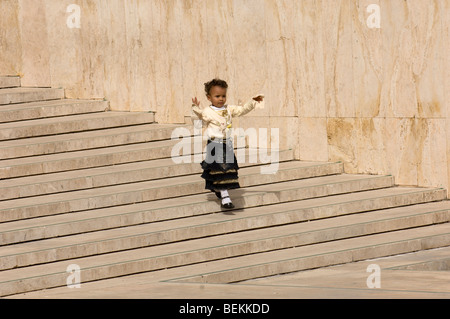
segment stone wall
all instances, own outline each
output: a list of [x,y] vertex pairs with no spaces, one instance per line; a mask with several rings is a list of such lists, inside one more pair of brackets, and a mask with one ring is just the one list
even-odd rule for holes
[[[21,74],[23,85],[64,87],[69,98],[107,98],[113,110],[138,111],[156,111],[156,120],[161,123],[181,123],[190,112],[191,96],[199,96],[206,106],[202,84],[216,76],[226,79],[230,85],[228,102],[244,101],[255,93],[266,94],[265,108],[253,112],[235,122],[238,127],[280,127],[280,145],[294,148],[298,159],[326,161],[342,160],[348,173],[393,174],[398,184],[407,185],[450,187],[450,60],[449,51],[450,0],[140,0],[0,0],[0,74]],[[72,3],[80,7],[80,28],[70,28],[68,22],[76,11],[66,11]],[[380,27],[370,28],[368,22],[375,12],[366,10],[372,5],[380,7]]]

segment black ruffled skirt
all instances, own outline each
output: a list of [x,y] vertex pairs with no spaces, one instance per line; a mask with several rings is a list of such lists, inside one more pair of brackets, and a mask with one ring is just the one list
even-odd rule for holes
[[206,159],[200,163],[203,170],[201,177],[205,180],[205,189],[208,189],[212,191],[216,191],[240,188],[238,180],[238,171],[239,167],[234,152],[232,140],[223,141],[223,143],[214,141],[208,140],[206,150]]

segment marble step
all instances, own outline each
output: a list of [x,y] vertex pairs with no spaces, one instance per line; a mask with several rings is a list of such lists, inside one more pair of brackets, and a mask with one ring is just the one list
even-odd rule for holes
[[[0,181],[6,179],[62,172],[115,165],[159,159],[170,159],[176,164],[197,162],[195,163],[200,163],[205,155],[202,148],[197,153],[195,143],[191,141],[164,140],[122,145],[60,153],[12,159],[0,160]],[[263,157],[266,153],[265,150],[239,148],[235,147],[236,156],[239,163],[251,162],[256,163],[278,162],[293,159],[293,152],[291,149],[283,150],[274,150],[274,154],[269,151],[270,156],[268,161]],[[180,145],[185,145],[187,149],[184,153],[176,151]]]
[[[28,198],[0,201],[0,223],[9,221],[75,212],[100,208],[133,204],[143,202],[152,202],[159,199],[171,198],[202,193],[212,194],[204,188],[204,180],[198,175],[169,178],[160,180],[132,183],[99,188],[39,196]],[[297,200],[367,190],[391,187],[395,184],[392,176],[357,175],[347,174],[317,177],[263,185],[237,190],[241,192],[265,192],[265,198],[273,202],[279,202]],[[258,172],[252,172],[249,167],[249,174],[245,174],[244,168],[240,178],[243,188],[253,185],[262,179],[266,178]]]
[[82,114],[78,114],[67,116],[56,117],[5,123],[0,123],[0,140],[8,140],[51,135],[96,130],[114,127],[128,126],[142,124],[154,123],[154,113],[142,112],[124,112],[110,111],[108,112]]
[[202,194],[182,198],[181,204],[179,198],[163,200],[147,203],[103,209],[90,210],[73,214],[65,214],[18,221],[6,223],[0,223],[0,244],[6,245],[39,240],[125,227],[146,224],[154,231],[189,231],[194,230],[190,233],[191,238],[198,236],[214,235],[218,232],[234,232],[248,229],[259,228],[364,212],[444,200],[446,190],[430,188],[393,187],[384,189],[366,191],[288,202],[271,202],[264,192],[243,194],[241,198],[234,200],[237,209],[230,214],[218,214],[218,205],[210,195]]
[[332,241],[311,245],[240,257],[227,260],[226,264],[219,261],[202,264],[202,267],[206,272],[165,280],[169,282],[224,283],[229,283],[311,269],[365,260],[385,257],[450,246],[450,222],[440,224],[401,230],[341,240]]
[[52,100],[63,99],[65,94],[63,89],[55,88],[36,88],[19,87],[15,88],[8,88],[0,89],[0,107],[3,105],[32,102]]
[[[241,218],[236,218],[232,215],[198,216],[185,219],[139,225],[42,240],[0,247],[0,270],[70,259],[153,246],[201,238],[210,239],[214,236],[236,233],[238,237],[244,232],[251,230],[260,229],[264,236],[281,236],[285,234],[294,233],[299,229],[306,231],[312,225],[322,225],[320,229],[331,227],[331,231],[327,230],[326,235],[318,235],[311,236],[295,245],[315,244],[319,236],[332,240],[370,234],[372,229],[377,228],[372,224],[384,226],[379,232],[446,222],[450,221],[450,201],[446,201],[380,210],[355,215],[355,213],[344,217],[345,213],[340,212],[334,216],[333,220],[327,218],[320,222],[312,223],[313,218],[294,220],[293,215],[301,213],[299,209],[295,208],[300,202],[291,202],[287,204],[244,209],[239,214]],[[351,232],[352,223],[366,226],[358,228],[360,232]],[[335,226],[345,219],[349,225],[340,226],[338,233]],[[281,246],[274,249],[281,249],[287,247]],[[322,199],[323,204],[328,199]],[[318,216],[323,212],[317,211]]]
[[[338,217],[302,223],[222,235],[105,254],[1,271],[0,276],[0,292],[2,296],[67,285],[67,267],[74,264],[81,268],[81,281],[86,282],[180,266],[219,260],[215,270],[211,267],[208,273],[186,274],[185,278],[176,278],[172,280],[187,282],[224,282],[237,281],[335,264],[392,255],[426,249],[448,246],[450,242],[450,223],[444,223],[449,215],[442,210],[448,210],[448,204],[444,207],[435,207],[421,212],[408,208],[377,211],[363,214]],[[423,207],[437,203],[419,205]],[[436,209],[441,213],[430,213]],[[443,223],[439,226],[433,223]]]
[[20,79],[20,77],[16,76],[0,76],[0,89],[8,88],[12,88],[19,87],[21,82]]
[[77,151],[123,145],[141,143],[171,139],[171,133],[181,125],[158,124],[153,123],[119,127],[107,128],[99,130],[68,133],[38,137],[33,137],[16,140],[6,140],[0,142],[0,160],[60,153]]
[[[185,175],[202,174],[201,164],[196,162],[176,164],[171,158],[161,159],[86,169],[16,178],[0,181],[0,200],[6,200],[48,194],[109,186],[144,181],[153,180]],[[281,151],[278,159],[283,161],[278,164],[277,173],[262,176],[259,183],[263,183],[263,177],[266,182],[279,182],[282,175],[287,180],[342,173],[344,168],[341,162],[332,163],[322,162],[292,161],[291,151]],[[262,164],[247,161],[239,164],[241,168]]]
[[5,122],[14,122],[28,120],[57,117],[78,114],[83,114],[101,112],[106,112],[109,108],[109,102],[101,100],[86,100],[64,99],[62,100],[57,100],[33,102],[16,104],[4,105],[0,108],[0,123]]
[[0,180],[3,179],[28,176],[75,170],[121,164],[126,163],[137,162],[171,157],[171,150],[178,142],[175,140],[163,140],[154,142],[130,144],[76,151],[64,153],[51,154],[20,158],[14,159],[0,160]]

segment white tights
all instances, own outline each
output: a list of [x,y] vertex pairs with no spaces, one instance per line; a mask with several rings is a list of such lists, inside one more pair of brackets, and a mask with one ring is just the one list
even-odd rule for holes
[[231,199],[230,198],[227,190],[222,190],[220,191],[222,199],[222,204],[224,204],[231,203]]

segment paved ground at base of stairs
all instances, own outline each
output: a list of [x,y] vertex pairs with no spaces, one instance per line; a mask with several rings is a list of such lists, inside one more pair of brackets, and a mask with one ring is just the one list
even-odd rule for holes
[[[441,265],[449,264],[450,254],[450,247],[445,247],[412,253],[345,264],[257,279],[231,284],[178,283],[169,279],[181,277],[188,267],[201,267],[201,265],[193,265],[151,272],[88,283],[82,283],[80,288],[73,288],[63,287],[15,295],[7,298],[29,298],[96,299],[100,298],[141,299],[249,299],[295,299],[312,298],[317,299],[338,298],[391,299],[395,298],[406,299],[414,298],[425,299],[450,299],[450,269]],[[379,275],[379,287],[369,288],[367,284],[376,284],[376,275]],[[377,265],[374,269],[368,265]],[[379,272],[375,269],[379,265]]]

